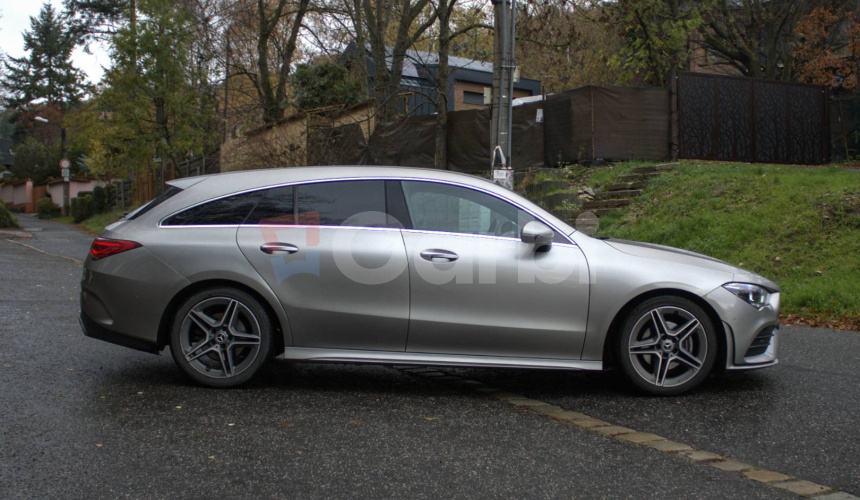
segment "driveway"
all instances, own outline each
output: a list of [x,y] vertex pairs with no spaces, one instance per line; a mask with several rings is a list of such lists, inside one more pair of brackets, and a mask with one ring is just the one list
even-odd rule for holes
[[609,375],[523,370],[479,370],[407,371],[393,367],[352,365],[294,365],[277,360],[252,385],[236,390],[213,390],[192,385],[173,364],[168,352],[156,357],[84,337],[77,323],[80,265],[68,258],[83,258],[91,238],[71,227],[22,218],[22,226],[43,228],[23,243],[64,257],[55,257],[0,238],[0,417],[3,421],[0,454],[0,498],[317,498],[738,498],[801,498],[793,493],[681,456],[626,442],[506,401],[521,395],[738,460],[860,495],[858,427],[860,420],[860,334],[785,327],[781,365],[771,370],[716,379],[683,398],[639,397]]

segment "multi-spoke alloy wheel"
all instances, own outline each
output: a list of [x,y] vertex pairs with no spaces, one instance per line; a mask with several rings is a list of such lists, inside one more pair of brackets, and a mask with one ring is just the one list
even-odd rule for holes
[[717,345],[713,326],[707,315],[700,307],[688,300],[677,297],[659,297],[645,302],[633,310],[627,320],[619,343],[621,363],[626,374],[640,387],[652,393],[665,395],[678,394],[690,389],[702,381],[712,369],[716,355]]
[[242,291],[231,288],[218,288],[196,294],[188,299],[175,317],[171,338],[171,349],[175,362],[194,379],[205,384],[220,387],[240,385],[251,378],[267,358],[270,342],[270,324],[266,313],[255,299]]

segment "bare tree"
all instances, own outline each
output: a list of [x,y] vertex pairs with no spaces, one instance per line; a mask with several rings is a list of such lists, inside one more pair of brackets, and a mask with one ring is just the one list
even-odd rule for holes
[[256,94],[256,99],[264,123],[274,123],[282,118],[288,106],[288,87],[292,64],[297,51],[300,32],[303,27],[303,20],[309,9],[309,0],[267,2],[266,0],[257,0],[254,8],[249,5],[249,0],[237,2],[232,13],[232,22],[227,34],[232,49],[237,49],[230,61],[229,73],[243,75],[248,78]]

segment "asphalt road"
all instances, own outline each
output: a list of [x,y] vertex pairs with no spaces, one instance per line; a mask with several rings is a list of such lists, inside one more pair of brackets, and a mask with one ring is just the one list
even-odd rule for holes
[[[79,264],[0,239],[0,438],[0,498],[275,498],[798,498],[790,493],[676,456],[611,439],[484,396],[381,366],[293,365],[277,360],[250,386],[235,390],[206,389],[192,385],[173,364],[168,354],[152,356],[83,337],[77,324]],[[688,397],[655,399],[637,396],[609,375],[507,370],[454,370],[450,372],[610,421],[854,493],[860,493],[860,449],[858,445],[860,361],[860,334],[786,327],[780,366],[771,370],[714,380]],[[64,232],[49,222],[24,243],[48,251],[51,244],[71,256],[86,237]]]

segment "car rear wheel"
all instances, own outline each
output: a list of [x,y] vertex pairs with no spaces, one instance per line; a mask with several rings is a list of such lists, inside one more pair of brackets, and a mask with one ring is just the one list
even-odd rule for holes
[[688,299],[672,296],[665,296],[647,300],[632,310],[625,321],[618,345],[618,353],[624,373],[638,388],[655,395],[675,395],[688,391],[703,381],[711,371],[715,362],[718,346],[715,329],[709,317],[702,308]]
[[249,381],[267,360],[272,341],[272,329],[270,320],[264,308],[255,298],[243,291],[232,287],[216,287],[199,292],[189,297],[178,310],[173,322],[170,341],[172,355],[177,365],[193,379],[202,384],[214,387],[233,387]]

